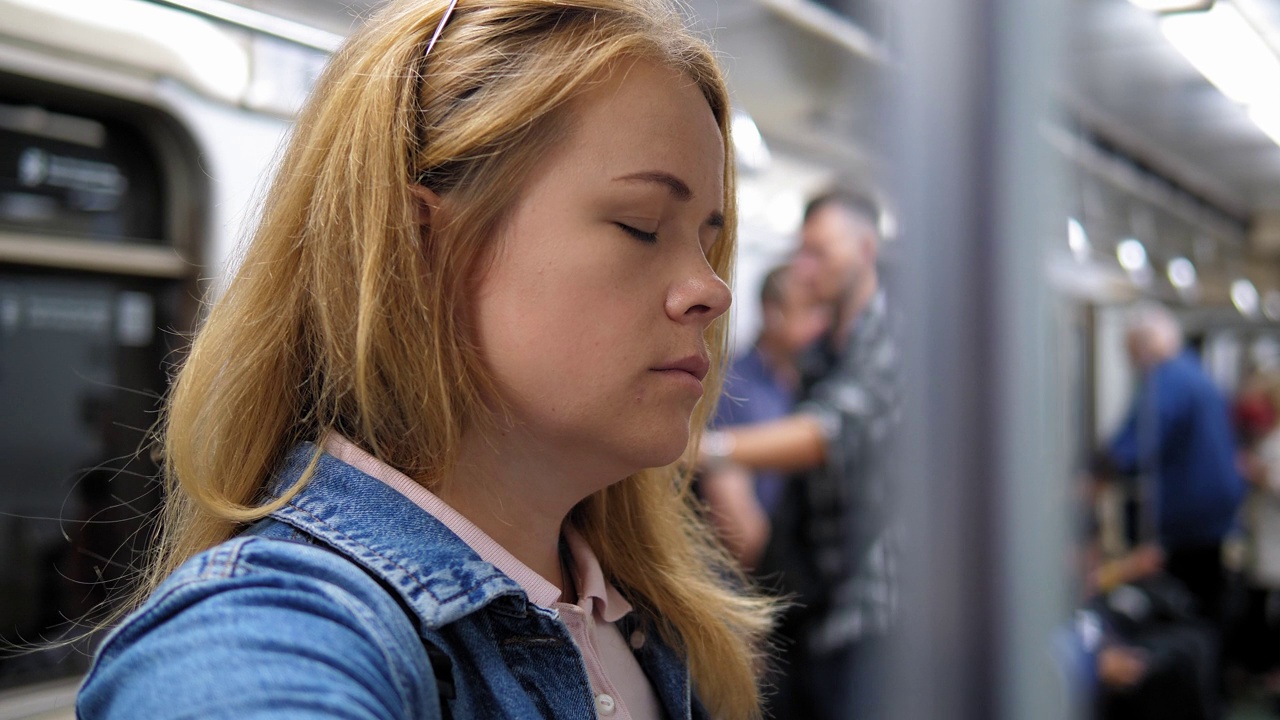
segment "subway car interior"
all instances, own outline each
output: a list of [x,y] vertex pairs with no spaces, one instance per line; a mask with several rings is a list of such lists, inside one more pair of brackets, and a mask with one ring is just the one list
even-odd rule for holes
[[[730,83],[740,208],[731,333],[736,354],[748,352],[765,322],[758,300],[765,275],[796,253],[807,199],[837,184],[854,185],[879,205],[880,270],[888,295],[900,310],[903,397],[898,499],[903,522],[901,638],[880,657],[888,718],[1260,718],[1280,716],[1280,582],[1271,593],[1250,574],[1265,534],[1250,523],[1257,506],[1280,501],[1254,486],[1221,547],[1230,622],[1197,650],[1167,639],[1112,638],[1102,648],[1133,648],[1082,672],[1067,644],[1093,644],[1087,662],[1103,662],[1096,638],[1114,634],[1089,608],[1131,619],[1155,600],[1137,580],[1098,587],[1099,564],[1122,563],[1156,541],[1150,483],[1121,480],[1102,456],[1128,417],[1143,376],[1131,361],[1134,309],[1158,307],[1177,320],[1189,349],[1230,407],[1242,459],[1248,434],[1277,415],[1261,386],[1280,369],[1280,0],[684,0],[687,22],[712,42]],[[150,438],[173,375],[209,301],[218,296],[235,266],[290,127],[331,53],[382,0],[0,0],[0,501],[0,718],[72,718],[75,694],[101,633],[89,633],[125,596],[144,558],[163,491]],[[1164,680],[1176,688],[1197,684],[1199,669],[1213,664],[1217,710],[1179,716],[1143,708],[1137,687],[1179,652],[1192,657]]]

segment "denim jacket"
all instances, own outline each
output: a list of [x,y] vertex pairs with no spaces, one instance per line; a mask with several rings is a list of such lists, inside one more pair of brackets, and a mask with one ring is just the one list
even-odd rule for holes
[[[76,701],[79,718],[306,718],[397,719],[596,718],[596,709],[583,658],[556,612],[532,604],[518,584],[481,558],[440,522],[385,484],[330,456],[321,455],[314,477],[292,501],[245,533],[187,561],[104,641]],[[635,611],[618,622],[670,720],[709,717],[692,693],[683,657],[662,641],[652,621]],[[286,488],[299,478],[316,450],[306,443],[291,451],[274,488]]]

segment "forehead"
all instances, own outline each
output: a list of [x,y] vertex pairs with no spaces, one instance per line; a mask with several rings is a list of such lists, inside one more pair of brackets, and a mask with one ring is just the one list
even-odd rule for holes
[[819,208],[805,220],[802,229],[802,240],[806,245],[819,244],[826,245],[843,242],[852,242],[853,238],[852,228],[846,213],[836,205],[826,205]]
[[786,272],[781,279],[779,296],[783,303],[795,305],[806,305],[814,303],[818,300],[811,283],[806,282],[794,272]]
[[568,151],[582,162],[584,172],[596,174],[658,170],[674,174],[689,184],[697,197],[710,192],[717,206],[722,197],[725,159],[724,139],[710,106],[697,84],[689,77],[667,66],[645,59],[617,62],[603,77],[571,105],[569,118],[571,130],[567,139]]
[[851,243],[859,239],[862,233],[875,233],[874,225],[860,214],[833,202],[821,206],[804,222],[803,231],[806,240],[833,242],[841,241]]

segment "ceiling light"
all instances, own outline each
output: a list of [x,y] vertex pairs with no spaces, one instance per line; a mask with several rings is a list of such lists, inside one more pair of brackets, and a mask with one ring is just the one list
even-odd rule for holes
[[1141,242],[1133,238],[1129,238],[1120,242],[1117,246],[1117,258],[1122,268],[1131,273],[1138,272],[1147,266],[1147,255],[1144,247]]
[[1280,85],[1280,60],[1260,35],[1231,3],[1219,1],[1206,11],[1161,16],[1161,29],[1166,37],[1207,79],[1232,100],[1248,105],[1264,104],[1271,101]]
[[1068,218],[1068,244],[1070,249],[1075,256],[1077,260],[1082,261],[1087,259],[1091,246],[1086,232],[1082,224],[1076,218]]
[[1252,317],[1256,315],[1259,309],[1259,295],[1255,286],[1248,279],[1240,278],[1232,282],[1230,290],[1230,295],[1233,303],[1239,312],[1246,317]]
[[1180,291],[1187,291],[1194,287],[1197,281],[1197,274],[1194,264],[1185,257],[1174,257],[1167,264],[1167,275],[1171,284]]
[[753,118],[743,110],[734,110],[732,114],[732,122],[731,131],[736,155],[739,162],[747,169],[756,171],[766,169],[771,161],[771,154]]

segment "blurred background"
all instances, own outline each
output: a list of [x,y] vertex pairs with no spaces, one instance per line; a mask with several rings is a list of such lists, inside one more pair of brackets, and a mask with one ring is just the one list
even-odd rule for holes
[[[1142,688],[1165,668],[1193,686],[1209,664],[1222,718],[1258,718],[1280,714],[1271,629],[1280,605],[1252,568],[1263,540],[1247,509],[1274,501],[1261,480],[1221,547],[1228,580],[1222,628],[1191,652],[1154,641],[1191,623],[1172,611],[1157,619],[1118,589],[1137,587],[1163,564],[1132,559],[1153,537],[1150,488],[1098,460],[1123,424],[1143,379],[1127,353],[1134,302],[1171,310],[1199,364],[1232,408],[1243,473],[1267,460],[1247,440],[1266,438],[1277,416],[1265,379],[1280,366],[1280,0],[690,0],[688,19],[711,38],[727,70],[735,106],[741,245],[733,318],[737,350],[749,349],[764,321],[757,300],[764,274],[796,252],[806,200],[835,184],[855,185],[878,202],[881,277],[902,310],[904,421],[899,497],[904,523],[902,638],[884,662],[893,718],[1175,717],[1141,709]],[[146,516],[159,503],[154,461],[139,449],[202,306],[224,283],[289,126],[330,53],[377,2],[365,0],[0,0],[0,650],[0,718],[66,717],[86,660],[84,644],[19,654],[13,649],[63,639],[124,580],[147,542]],[[1113,677],[1106,648],[1130,649]],[[1116,583],[1095,580],[1103,566],[1125,569]]]

